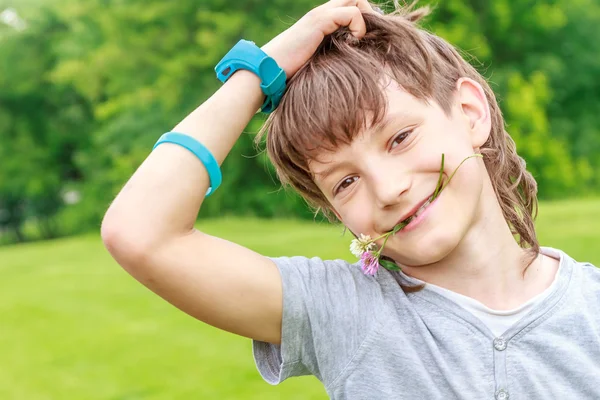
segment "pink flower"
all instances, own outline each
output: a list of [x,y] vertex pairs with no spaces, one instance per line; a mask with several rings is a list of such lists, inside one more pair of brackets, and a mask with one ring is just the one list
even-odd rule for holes
[[378,271],[379,267],[379,262],[378,258],[370,251],[365,251],[367,252],[362,253],[360,260],[361,260],[361,267],[364,274],[372,276]]

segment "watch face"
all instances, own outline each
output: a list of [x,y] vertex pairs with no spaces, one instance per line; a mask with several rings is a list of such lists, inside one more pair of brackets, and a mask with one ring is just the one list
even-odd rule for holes
[[278,65],[274,59],[267,57],[261,61],[259,68],[259,75],[262,81],[263,92],[268,95],[277,93],[278,92],[285,88],[286,76],[285,71]]
[[267,57],[262,60],[259,70],[260,76],[265,84],[270,83],[278,74],[280,69],[274,59],[270,57]]

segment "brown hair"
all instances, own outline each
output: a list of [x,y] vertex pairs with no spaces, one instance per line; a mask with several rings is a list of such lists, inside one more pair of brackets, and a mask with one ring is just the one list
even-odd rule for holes
[[539,251],[533,220],[537,213],[537,185],[531,174],[526,171],[524,160],[517,154],[515,143],[505,130],[503,117],[494,94],[485,79],[445,40],[418,27],[416,22],[430,13],[428,8],[415,9],[410,7],[399,7],[390,15],[363,14],[367,29],[365,37],[357,41],[346,28],[326,37],[311,59],[289,80],[287,91],[277,109],[271,114],[262,128],[257,140],[266,135],[267,152],[282,183],[291,185],[305,198],[310,205],[321,211],[331,220],[331,206],[315,183],[308,164],[322,150],[334,150],[341,144],[349,144],[362,128],[379,123],[385,114],[387,103],[382,86],[384,74],[391,74],[403,89],[418,99],[437,102],[444,111],[449,114],[457,80],[462,77],[468,77],[478,82],[483,88],[489,104],[492,122],[490,137],[482,147],[481,152],[504,216],[514,235],[518,235],[520,247],[529,248],[533,262]]

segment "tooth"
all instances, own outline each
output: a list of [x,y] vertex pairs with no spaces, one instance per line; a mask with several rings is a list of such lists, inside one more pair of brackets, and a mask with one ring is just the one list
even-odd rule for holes
[[416,217],[418,217],[430,203],[429,199],[428,201],[424,203],[414,215]]
[[409,217],[402,221],[402,222],[409,223],[415,218],[418,217],[427,206],[430,205],[431,201],[432,198],[430,197],[413,215]]

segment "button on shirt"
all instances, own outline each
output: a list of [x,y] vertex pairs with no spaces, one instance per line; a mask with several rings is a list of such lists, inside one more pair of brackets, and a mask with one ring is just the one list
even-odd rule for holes
[[543,254],[560,259],[560,268],[555,282],[541,300],[533,302],[525,314],[507,328],[492,329],[472,312],[427,286],[417,293],[404,293],[398,283],[411,284],[399,273],[381,269],[375,277],[365,276],[358,265],[339,260],[329,261],[299,257],[273,259],[280,272],[283,285],[283,313],[281,346],[257,341],[253,343],[254,356],[260,373],[267,382],[276,384],[292,376],[312,374],[319,379],[332,399],[370,400],[377,399],[477,399],[518,400],[566,398],[600,400],[600,270],[590,264],[577,262],[563,252],[542,247]]

